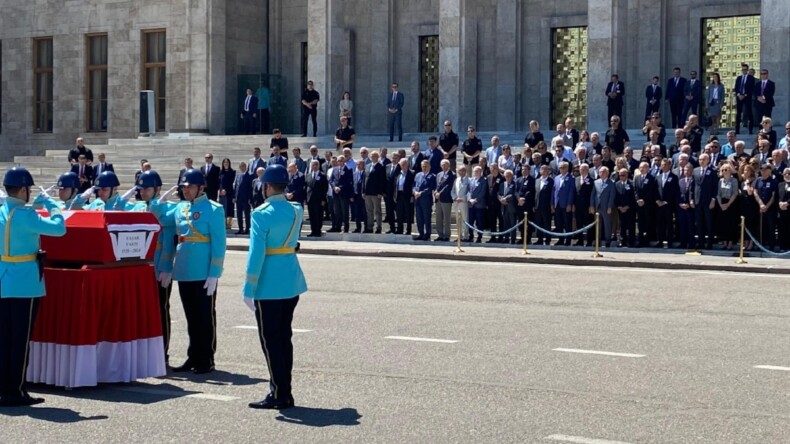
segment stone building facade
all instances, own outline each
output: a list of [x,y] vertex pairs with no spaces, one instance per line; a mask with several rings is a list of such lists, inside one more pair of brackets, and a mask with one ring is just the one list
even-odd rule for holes
[[[437,131],[440,120],[451,119],[458,128],[471,124],[488,131],[525,131],[533,118],[548,128],[561,116],[571,114],[592,130],[606,128],[606,98],[604,92],[611,73],[617,72],[626,85],[624,116],[627,127],[640,126],[644,109],[644,89],[653,75],[660,76],[663,85],[673,66],[704,73],[747,58],[758,68],[768,68],[777,86],[775,120],[783,123],[790,115],[790,3],[786,0],[741,1],[737,0],[561,0],[549,3],[535,0],[158,0],[73,0],[3,0],[0,17],[0,161],[19,154],[40,154],[47,148],[69,146],[78,134],[92,140],[137,137],[139,115],[138,94],[147,84],[148,33],[164,31],[163,68],[162,133],[237,134],[242,90],[265,79],[272,91],[273,123],[287,133],[299,133],[299,98],[305,80],[313,80],[322,97],[319,103],[319,133],[332,133],[337,126],[338,104],[344,90],[353,93],[355,126],[360,133],[386,134],[386,102],[390,82],[398,82],[405,97],[403,125],[406,132]],[[106,107],[99,127],[95,127],[97,104],[92,102],[90,37],[106,35]],[[41,74],[34,58],[42,52],[35,42],[51,37],[51,128],[41,128]],[[716,20],[730,17],[753,17],[747,24]],[[722,75],[726,87],[731,88],[734,77]]]

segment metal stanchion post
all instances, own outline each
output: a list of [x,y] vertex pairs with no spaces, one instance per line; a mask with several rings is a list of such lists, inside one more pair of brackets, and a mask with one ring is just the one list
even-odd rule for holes
[[740,240],[739,257],[736,263],[739,264],[745,264],[746,262],[744,258],[744,254],[745,232],[745,217],[741,215],[740,234]]
[[524,214],[523,231],[523,250],[522,255],[527,255],[529,254],[527,250],[528,232],[528,214],[525,210]]
[[457,211],[457,240],[456,247],[454,253],[460,253],[465,251],[461,247],[461,243],[463,231],[463,224],[462,215],[461,211]]
[[599,252],[600,244],[600,213],[596,212],[595,215],[596,218],[595,223],[595,251],[592,258],[600,258],[604,256]]

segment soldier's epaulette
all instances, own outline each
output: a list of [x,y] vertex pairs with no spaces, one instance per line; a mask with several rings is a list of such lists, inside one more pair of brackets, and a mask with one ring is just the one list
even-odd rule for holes
[[209,200],[210,203],[214,209],[218,209],[222,208],[224,209],[223,205],[217,202]]

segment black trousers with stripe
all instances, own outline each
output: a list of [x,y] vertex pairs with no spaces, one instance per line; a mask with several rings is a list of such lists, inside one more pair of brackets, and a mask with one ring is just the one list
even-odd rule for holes
[[206,367],[214,365],[214,357],[217,343],[216,338],[216,292],[209,296],[204,288],[205,281],[178,281],[179,292],[185,314],[189,339],[189,345],[187,353],[188,361],[195,367]]
[[157,286],[158,290],[160,311],[163,337],[163,341],[165,357],[165,361],[169,363],[169,347],[171,327],[170,304],[170,298],[172,290],[172,282],[166,288],[161,286],[161,283],[157,282]]
[[4,398],[14,398],[26,396],[25,384],[26,374],[29,357],[29,344],[39,304],[41,298],[0,298],[0,395]]
[[265,300],[255,300],[256,309],[255,313],[261,345],[270,372],[270,395],[277,400],[287,400],[292,396],[291,388],[293,361],[292,328],[293,314],[299,300],[299,296],[287,299]]

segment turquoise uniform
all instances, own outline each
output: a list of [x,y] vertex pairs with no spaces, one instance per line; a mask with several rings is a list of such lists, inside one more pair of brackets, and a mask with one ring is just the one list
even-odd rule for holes
[[205,194],[195,199],[193,203],[186,201],[173,205],[166,202],[160,203],[157,199],[152,202],[151,210],[165,229],[173,229],[179,238],[179,243],[176,249],[175,262],[173,268],[173,279],[177,281],[204,281],[210,277],[220,278],[222,274],[226,247],[226,234],[224,208],[219,204],[209,200]]
[[176,233],[175,224],[164,225],[158,215],[166,214],[177,206],[170,202],[163,202],[158,204],[160,209],[159,214],[153,211],[153,204],[158,201],[159,197],[157,195],[150,204],[140,201],[133,204],[127,203],[123,211],[140,212],[150,211],[156,216],[162,226],[162,228],[158,235],[154,258],[155,271],[157,275],[162,272],[172,273],[173,269],[173,261],[176,249],[174,240]]
[[[80,210],[84,209],[84,205],[85,201],[78,193],[75,197],[64,202],[59,200],[51,199],[61,210]],[[40,209],[44,208],[44,202],[37,197],[32,204],[35,209]]]
[[101,199],[97,198],[86,207],[83,209],[93,211],[122,211],[126,204],[120,197],[117,193],[106,202]]
[[303,217],[303,209],[301,205],[287,201],[284,195],[280,194],[268,198],[265,203],[253,211],[252,216],[250,242],[243,296],[257,300],[264,299],[283,299],[292,298],[307,291],[306,281],[298,261],[295,251]]
[[0,232],[4,237],[0,262],[0,298],[37,298],[45,295],[45,287],[43,279],[39,279],[39,268],[36,258],[40,248],[40,235],[59,237],[66,233],[65,221],[60,209],[55,201],[47,198],[42,204],[50,214],[48,218],[38,214],[34,208],[26,206],[24,201],[11,197],[7,197],[5,202],[0,208]]

